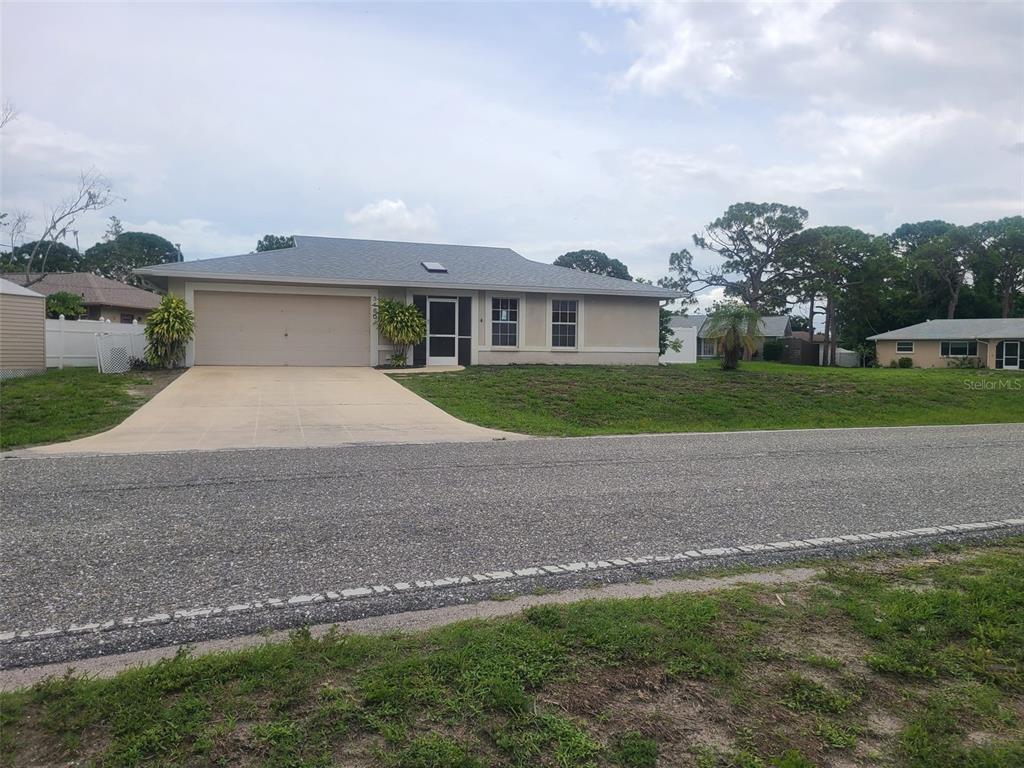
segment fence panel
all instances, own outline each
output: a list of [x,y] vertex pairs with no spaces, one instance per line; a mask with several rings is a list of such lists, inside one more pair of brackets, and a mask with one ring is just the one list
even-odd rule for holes
[[[125,350],[128,356],[141,358],[145,350],[144,324],[118,324],[105,321],[46,319],[46,367],[85,367],[94,366],[107,371],[107,366],[101,365],[101,356],[106,349],[107,363],[114,348]],[[128,370],[117,362],[111,370]]]

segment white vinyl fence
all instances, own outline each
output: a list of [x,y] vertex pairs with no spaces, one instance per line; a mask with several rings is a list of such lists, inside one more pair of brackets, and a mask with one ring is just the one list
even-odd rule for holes
[[129,370],[132,358],[143,358],[146,345],[143,325],[137,323],[129,324],[112,323],[108,321],[68,320],[63,318],[46,320],[46,366],[59,368],[96,366],[101,372],[123,372]]
[[673,339],[681,342],[681,347],[679,351],[671,349],[666,350],[665,354],[659,357],[659,363],[697,363],[697,329],[693,327],[681,327],[670,329]]

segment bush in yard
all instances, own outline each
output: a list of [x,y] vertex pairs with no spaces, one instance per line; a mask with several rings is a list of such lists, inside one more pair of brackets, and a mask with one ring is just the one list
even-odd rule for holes
[[147,342],[145,357],[147,363],[155,367],[164,368],[172,368],[182,363],[187,343],[192,339],[194,332],[194,315],[182,298],[166,295],[156,309],[148,316],[144,331]]
[[82,302],[82,297],[77,294],[61,291],[49,295],[46,300],[46,312],[48,317],[56,319],[62,314],[67,319],[77,319],[88,313]]
[[738,368],[741,354],[745,351],[752,353],[756,346],[755,339],[760,319],[758,312],[741,304],[730,302],[721,302],[715,304],[708,318],[704,333],[706,337],[717,340],[722,353],[722,370],[734,370]]
[[908,369],[913,367],[913,359],[908,357],[900,357],[897,362],[899,368]]
[[782,361],[785,349],[785,342],[780,340],[772,340],[770,341],[765,341],[763,348],[763,359],[766,361]]
[[406,347],[421,343],[426,337],[427,331],[426,320],[415,306],[391,299],[379,299],[374,306],[374,321],[380,333],[394,347],[388,363],[397,369],[407,365]]

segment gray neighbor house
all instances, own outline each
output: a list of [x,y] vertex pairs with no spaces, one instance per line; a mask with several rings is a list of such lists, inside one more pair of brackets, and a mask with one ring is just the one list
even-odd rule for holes
[[[670,326],[674,328],[696,328],[697,344],[696,355],[698,359],[714,358],[720,356],[717,340],[706,336],[706,327],[709,318],[705,315],[671,317]],[[791,335],[791,322],[789,316],[763,316],[760,321],[756,343],[755,357],[763,358],[765,341],[783,340]]]
[[135,271],[149,283],[183,299],[195,314],[195,336],[186,353],[186,365],[369,366],[385,363],[392,350],[372,323],[373,305],[378,298],[397,299],[418,306],[428,322],[428,339],[412,349],[413,364],[430,366],[529,363],[658,365],[659,354],[659,307],[663,301],[681,297],[678,291],[531,261],[508,248],[295,236],[293,247],[225,257],[150,266]]

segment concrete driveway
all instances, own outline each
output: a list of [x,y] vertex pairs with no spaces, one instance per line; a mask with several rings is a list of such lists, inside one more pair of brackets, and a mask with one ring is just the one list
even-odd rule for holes
[[368,368],[344,367],[192,367],[121,424],[104,433],[79,440],[31,449],[31,453],[135,453],[265,447],[311,447],[374,443],[417,443],[483,441],[522,437],[514,434],[481,428],[459,420],[416,395],[381,372]]

